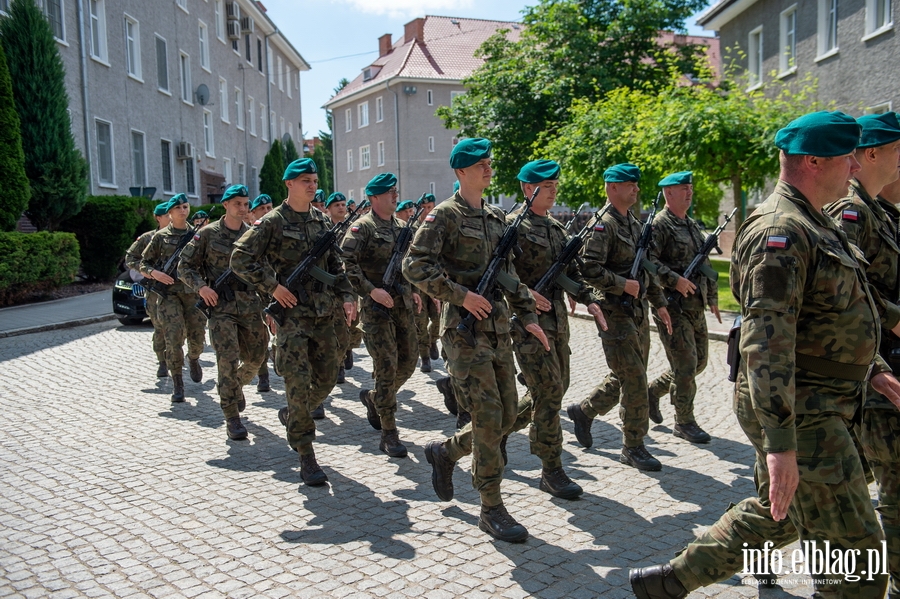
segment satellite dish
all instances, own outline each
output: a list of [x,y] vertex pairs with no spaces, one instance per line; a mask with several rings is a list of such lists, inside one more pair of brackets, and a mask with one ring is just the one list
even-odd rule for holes
[[207,105],[209,101],[210,93],[208,87],[204,84],[200,84],[196,90],[196,97],[199,104],[203,106]]

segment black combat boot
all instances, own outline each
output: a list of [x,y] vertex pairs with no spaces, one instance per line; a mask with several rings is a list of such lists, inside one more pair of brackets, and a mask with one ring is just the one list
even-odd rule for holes
[[349,370],[353,368],[354,362],[354,358],[352,350],[347,350],[346,355],[345,353],[344,361],[343,365],[345,370]]
[[620,462],[634,467],[640,470],[649,471],[661,471],[661,463],[649,454],[643,444],[636,447],[623,447],[620,458]]
[[421,362],[420,371],[423,373],[430,373],[432,370],[431,359],[427,356],[421,357]]
[[456,429],[460,429],[464,428],[467,424],[471,423],[471,415],[469,412],[459,410],[457,417]]
[[247,438],[248,432],[246,428],[242,422],[240,417],[231,417],[226,420],[227,434],[228,437],[233,440],[243,440]]
[[338,373],[336,379],[336,384],[340,385],[346,383],[345,367],[342,364],[339,368]]
[[439,357],[439,353],[436,342],[435,342],[433,343],[432,343],[429,349],[429,356],[431,360],[437,360]]
[[199,358],[189,358],[189,369],[190,377],[193,382],[198,383],[202,382],[202,369],[199,362]]
[[539,488],[543,491],[555,497],[566,499],[574,499],[578,497],[583,493],[583,489],[576,483],[569,478],[562,467],[552,469],[543,468]]
[[660,398],[656,396],[653,392],[648,390],[649,408],[649,417],[651,421],[657,424],[661,424],[663,421],[663,417],[660,410],[659,404]]
[[171,398],[171,403],[179,403],[185,401],[183,377],[181,373],[172,375],[173,385],[174,386]]
[[315,420],[320,420],[325,418],[325,414],[324,401],[319,406],[310,412],[311,418]]
[[426,444],[424,451],[426,460],[432,467],[432,482],[434,490],[439,499],[443,501],[449,501],[453,499],[454,491],[452,476],[455,463],[450,458],[446,449],[441,441],[433,441]]
[[300,454],[301,472],[301,477],[304,483],[308,486],[320,486],[325,484],[328,480],[326,475],[323,470],[319,467],[314,453]]
[[528,537],[528,533],[524,526],[518,523],[507,511],[502,503],[496,506],[488,506],[482,505],[479,521],[479,528],[497,539],[513,543],[524,542]]
[[587,416],[582,409],[579,404],[572,404],[567,407],[567,414],[574,424],[574,433],[579,443],[589,449],[592,445],[592,438],[591,429],[592,419]]
[[687,596],[688,592],[680,581],[676,577],[670,563],[658,566],[631,569],[629,575],[631,585],[634,593],[638,599],[682,599]]
[[440,379],[435,383],[438,390],[443,396],[445,406],[449,413],[455,416],[458,416],[458,407],[454,392],[451,383],[450,377],[445,377]]
[[711,439],[710,435],[703,430],[694,422],[688,422],[690,423],[676,424],[674,427],[673,434],[677,437],[682,438],[692,443],[700,444],[709,443]]
[[169,375],[167,365],[165,361],[160,361],[158,364],[158,369],[156,375],[159,378],[167,378]]
[[406,446],[400,441],[397,429],[388,430],[382,429],[381,434],[381,441],[379,447],[381,451],[392,457],[406,457],[408,452]]
[[268,371],[267,367],[264,373],[258,375],[257,392],[271,392],[270,379]]
[[382,430],[381,422],[373,402],[370,397],[370,392],[367,388],[360,391],[359,396],[360,400],[366,408],[367,414],[367,420],[371,427],[376,430]]

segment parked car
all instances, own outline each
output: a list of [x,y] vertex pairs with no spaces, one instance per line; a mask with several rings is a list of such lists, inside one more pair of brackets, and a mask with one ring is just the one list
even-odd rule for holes
[[121,323],[127,325],[136,325],[142,323],[148,316],[146,309],[146,296],[147,292],[144,286],[139,283],[133,282],[130,276],[130,272],[126,270],[117,277],[113,290],[112,299],[113,311]]

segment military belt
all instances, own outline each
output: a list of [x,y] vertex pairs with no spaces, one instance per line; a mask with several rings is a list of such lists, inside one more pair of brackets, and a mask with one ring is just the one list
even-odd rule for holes
[[796,367],[803,370],[831,378],[835,378],[859,382],[864,382],[868,380],[874,365],[874,363],[863,365],[848,364],[806,354],[795,352],[795,359]]

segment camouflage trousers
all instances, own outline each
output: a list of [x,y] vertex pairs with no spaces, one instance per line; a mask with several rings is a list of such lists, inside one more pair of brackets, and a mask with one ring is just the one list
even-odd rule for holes
[[268,350],[269,346],[270,334],[268,329],[263,321],[263,326],[265,334],[265,344],[266,354],[258,369],[257,374],[259,376],[268,376]]
[[169,373],[175,375],[181,374],[184,360],[183,345],[186,337],[188,341],[188,357],[192,359],[198,358],[202,352],[205,344],[205,332],[206,320],[202,313],[194,306],[200,297],[195,293],[177,292],[169,292],[165,297],[159,299],[157,307],[157,317],[164,334],[166,346],[166,360]]
[[333,317],[329,315],[324,317],[289,317],[279,329],[275,339],[277,372],[284,378],[288,412],[287,436],[289,445],[302,455],[313,453],[312,443],[315,438],[315,424],[309,413],[322,404],[334,385],[338,370],[337,351]]
[[[448,452],[452,446],[450,459],[455,462],[459,461],[464,457],[472,454],[473,449],[472,438],[472,423],[468,423],[453,437],[454,443],[448,446]],[[533,402],[529,391],[523,398],[518,401],[517,407],[516,418],[513,425],[507,435],[523,430],[532,423]]]
[[620,417],[623,423],[623,442],[626,447],[636,447],[642,445],[649,429],[649,406],[646,370],[650,344],[648,306],[646,302],[635,302],[633,316],[617,302],[603,302],[602,308],[607,320],[608,331],[599,331],[606,360],[611,372],[581,403],[582,410],[590,418],[608,413],[615,405],[620,404]]
[[166,357],[165,353],[166,345],[164,332],[159,322],[159,318],[157,312],[159,301],[159,297],[156,293],[146,293],[146,311],[154,328],[152,339],[152,347],[159,363],[166,363]]
[[421,312],[415,314],[415,323],[417,332],[418,350],[418,355],[421,359],[429,357],[430,348],[440,337],[440,313],[432,298],[423,292],[419,291],[422,303],[422,308]]
[[444,443],[452,459],[457,460],[471,451],[473,487],[481,494],[482,505],[493,506],[501,503],[500,487],[504,468],[500,447],[501,438],[512,431],[517,415],[517,394],[514,363],[511,342],[508,334],[482,331],[476,332],[476,347],[470,347],[455,329],[447,329],[441,339],[447,358],[447,368],[453,382],[459,409],[469,412],[472,418],[470,435],[459,431]]
[[673,333],[669,335],[664,324],[654,315],[659,336],[667,356],[670,368],[650,384],[649,392],[659,399],[670,393],[670,400],[675,409],[675,420],[677,424],[695,423],[694,410],[694,401],[697,389],[695,378],[706,368],[708,359],[708,329],[704,312],[693,310],[676,310],[670,310]]
[[239,314],[224,313],[214,310],[209,321],[211,343],[215,351],[218,375],[217,386],[221,407],[226,419],[239,416],[238,402],[243,396],[242,387],[250,382],[266,359],[268,338],[267,331],[258,311]]
[[366,348],[372,358],[375,381],[375,388],[369,393],[379,416],[383,431],[396,429],[395,415],[397,408],[396,396],[399,389],[411,376],[415,370],[417,358],[416,351],[417,347],[413,311],[404,305],[402,299],[394,298],[394,307],[386,312],[374,307],[374,300],[365,297],[361,319]]
[[[884,400],[875,405],[867,404],[864,409],[859,434],[860,442],[874,477],[878,494],[878,504],[875,508],[880,517],[887,544],[890,578],[888,590],[888,599],[900,599],[900,410]],[[869,393],[874,393],[870,388]]]
[[[856,572],[865,569],[869,550],[880,552],[883,538],[870,499],[859,455],[855,447],[850,423],[835,413],[798,414],[796,419],[797,457],[800,480],[786,519],[776,522],[771,516],[769,497],[770,480],[763,448],[764,432],[754,412],[748,389],[736,386],[735,410],[739,423],[756,450],[755,480],[758,494],[729,508],[722,517],[671,562],[676,575],[688,591],[724,580],[744,570],[745,550],[763,549],[765,542],[772,542],[775,548],[781,548],[797,540],[814,542],[820,551],[829,541],[831,549],[859,550]],[[882,599],[888,579],[883,574],[870,580],[864,574],[858,582],[843,580],[841,576],[815,576],[810,576],[816,580],[814,597],[825,599],[846,597]],[[791,569],[790,554],[785,554],[784,569]]]

